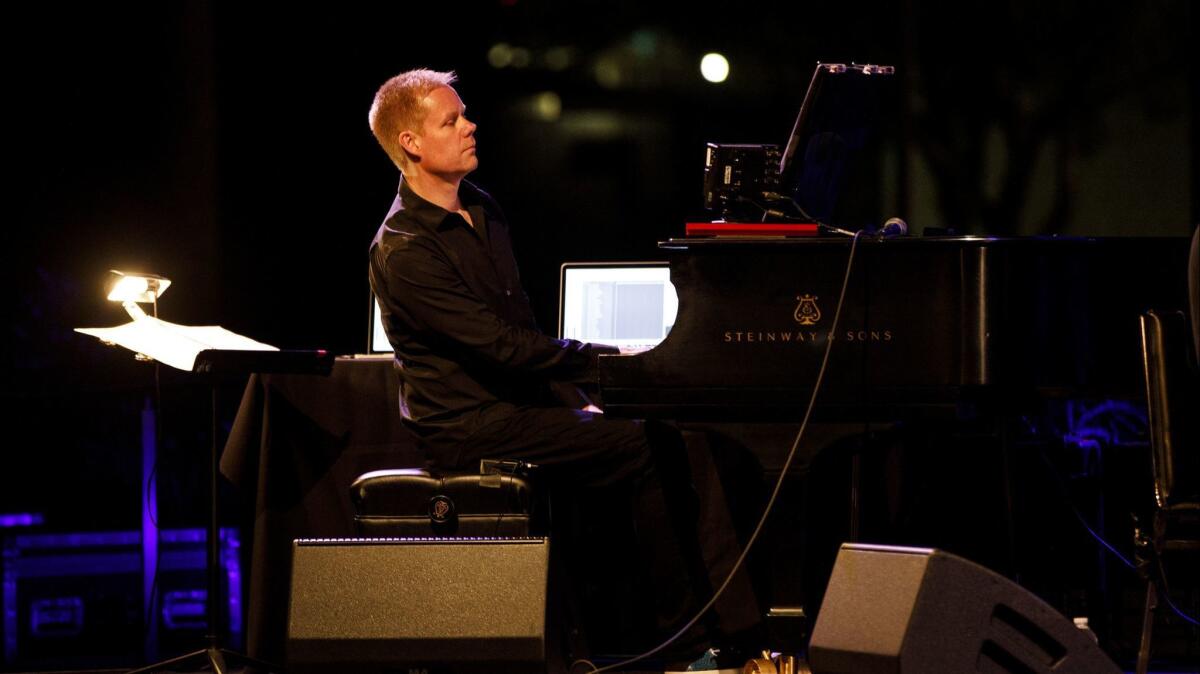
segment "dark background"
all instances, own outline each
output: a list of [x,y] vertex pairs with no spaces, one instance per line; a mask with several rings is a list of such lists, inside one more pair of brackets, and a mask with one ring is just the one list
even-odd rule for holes
[[[409,3],[318,4],[248,3],[45,4],[3,11],[0,31],[3,77],[5,321],[0,391],[7,435],[0,471],[0,513],[43,512],[46,530],[136,529],[139,519],[140,412],[152,390],[153,368],[72,331],[76,327],[117,325],[127,316],[101,293],[106,269],[155,271],[175,281],[160,305],[161,318],[182,324],[216,324],[280,347],[362,352],[367,330],[366,249],[394,194],[398,174],[368,132],[367,111],[377,85],[402,70],[422,66],[457,71],[470,118],[478,124],[480,168],[471,178],[498,198],[509,216],[527,289],[543,326],[554,326],[558,265],[565,260],[657,259],[656,241],[681,234],[685,220],[702,216],[700,190],[705,141],[785,143],[816,61],[894,64],[903,96],[893,112],[900,137],[888,147],[878,188],[883,209],[906,218],[916,232],[931,225],[982,234],[1188,235],[1200,216],[1196,10],[1183,0],[1142,3],[1050,2],[974,3],[698,3],[655,10],[630,2],[505,1],[409,7]],[[163,370],[162,518],[165,525],[201,524],[208,395],[181,373]],[[705,52],[721,51],[732,63],[729,81],[713,85],[700,78],[698,61]]]

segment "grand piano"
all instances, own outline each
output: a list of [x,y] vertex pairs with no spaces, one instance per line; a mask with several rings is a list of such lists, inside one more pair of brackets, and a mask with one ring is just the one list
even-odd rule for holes
[[[935,237],[859,240],[838,325],[833,320],[851,245],[846,238],[776,239],[681,239],[662,242],[679,302],[677,320],[664,342],[641,354],[600,357],[600,388],[607,415],[676,420],[681,428],[708,438],[743,541],[760,516],[774,482],[786,484],[750,560],[761,607],[799,606],[811,616],[821,603],[838,544],[850,540],[948,549],[1011,578],[1039,594],[1066,615],[1088,615],[1110,643],[1134,637],[1120,629],[1120,597],[1140,590],[1135,577],[1114,570],[1070,513],[1071,509],[1124,550],[1130,540],[1129,505],[1150,494],[1148,451],[1137,444],[1080,449],[1045,429],[1087,435],[1069,419],[1055,419],[1056,410],[1109,409],[1144,415],[1138,315],[1149,307],[1183,308],[1186,293],[1187,241],[1182,238],[1021,238]],[[810,425],[787,474],[781,476],[830,339],[832,349]],[[1065,479],[1053,462],[1073,466]]]
[[[1138,316],[1147,309],[1185,307],[1188,242],[1183,238],[1010,237],[946,236],[859,237],[852,264],[850,237],[833,234],[795,237],[687,237],[660,242],[678,298],[678,314],[669,335],[653,349],[637,354],[600,357],[599,389],[607,415],[672,420],[708,439],[744,536],[758,520],[775,479],[787,481],[753,556],[752,571],[767,604],[818,608],[838,544],[844,540],[941,547],[1020,581],[1072,616],[1088,611],[1101,623],[1116,619],[1120,585],[1070,512],[1104,530],[1105,513],[1110,509],[1117,543],[1129,540],[1128,513],[1150,463],[1144,447],[1116,443],[1082,458],[1078,418],[1055,418],[1065,410],[1100,409],[1135,420],[1144,413]],[[872,140],[881,120],[890,68],[818,65],[780,164],[778,190],[807,222],[827,223],[823,231],[870,230],[882,223],[877,171],[862,164],[879,146]],[[788,475],[780,475],[814,390],[825,351],[831,345],[830,358],[813,407],[813,422]],[[1073,497],[1055,461],[1075,462]],[[845,301],[835,325],[839,294],[850,264]],[[759,204],[767,191],[725,204]],[[747,223],[771,215],[767,209],[745,214]],[[750,164],[730,165],[727,177]]]

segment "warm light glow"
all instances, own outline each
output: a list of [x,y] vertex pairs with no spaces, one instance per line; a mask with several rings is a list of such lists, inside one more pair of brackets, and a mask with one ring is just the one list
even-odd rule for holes
[[113,276],[107,297],[108,300],[125,303],[134,302],[154,302],[170,285],[171,281],[163,277],[153,274],[123,272],[116,270],[110,270]]
[[612,89],[620,86],[622,77],[620,67],[616,61],[610,57],[602,57],[594,64],[594,74],[597,81],[603,87]]
[[700,68],[702,76],[708,81],[714,83],[719,83],[723,82],[727,79],[729,72],[729,64],[727,59],[722,55],[718,53],[708,53],[701,58]]
[[503,68],[508,66],[512,63],[513,57],[513,50],[511,46],[506,43],[497,43],[490,48],[487,53],[487,59],[490,65],[496,68]]
[[108,299],[114,301],[124,301],[131,300],[146,293],[148,286],[146,279],[139,277],[123,277],[118,280],[108,295]]
[[540,120],[551,122],[556,121],[560,118],[562,110],[562,101],[558,94],[554,92],[543,92],[533,97],[533,107],[534,113]]

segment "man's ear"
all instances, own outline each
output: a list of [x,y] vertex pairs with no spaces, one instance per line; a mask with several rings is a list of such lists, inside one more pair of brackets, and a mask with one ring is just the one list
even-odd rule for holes
[[410,155],[420,156],[420,144],[419,137],[410,131],[406,130],[398,133],[398,139],[400,147]]

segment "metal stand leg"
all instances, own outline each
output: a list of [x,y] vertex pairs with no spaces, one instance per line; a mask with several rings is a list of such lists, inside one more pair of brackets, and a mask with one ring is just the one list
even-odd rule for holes
[[1147,589],[1143,615],[1142,631],[1136,666],[1136,674],[1146,674],[1148,670],[1154,617],[1154,610],[1157,606],[1157,591],[1154,581],[1150,580],[1147,584]]
[[211,400],[211,436],[209,486],[210,510],[206,535],[208,567],[207,586],[207,621],[206,648],[131,671],[127,674],[146,674],[163,671],[170,667],[195,667],[199,670],[207,670],[217,674],[225,674],[229,672],[227,661],[240,665],[248,665],[264,672],[283,671],[278,667],[220,647],[221,626],[220,577],[220,537],[218,515],[219,460],[218,423],[218,383],[213,380]]

